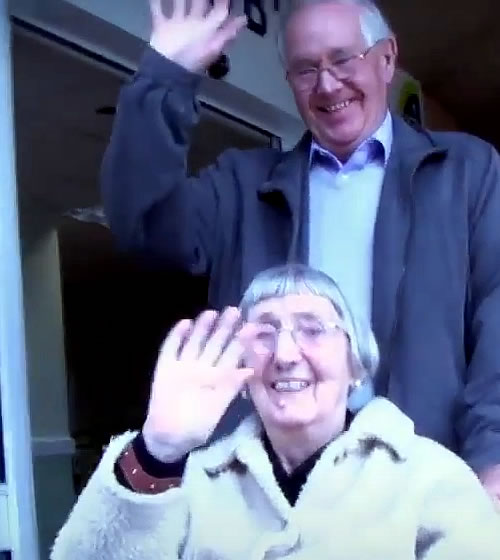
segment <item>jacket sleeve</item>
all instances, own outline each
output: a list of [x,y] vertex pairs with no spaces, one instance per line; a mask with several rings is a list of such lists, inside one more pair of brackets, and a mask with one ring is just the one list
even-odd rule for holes
[[235,213],[230,210],[225,211],[220,204],[220,189],[224,190],[222,205],[230,205],[234,181],[229,157],[223,154],[214,165],[204,170],[196,177],[187,177],[186,163],[191,133],[199,118],[199,105],[195,97],[201,76],[189,72],[148,47],[132,80],[123,87],[120,94],[110,142],[104,155],[101,170],[101,187],[104,209],[112,231],[121,249],[160,259],[190,273],[206,273],[212,261],[216,227],[225,228],[218,222]]
[[477,178],[471,188],[469,214],[469,278],[465,341],[468,360],[465,388],[457,422],[458,431],[462,444],[461,455],[476,472],[493,465],[500,464],[500,159],[496,151],[490,146],[481,142],[481,149],[470,155]]
[[[485,491],[474,473],[462,460],[443,449],[443,453],[448,456],[446,462],[451,467],[444,470],[440,470],[440,474],[430,486],[424,503],[417,535],[415,550],[415,560],[470,560],[474,559],[493,560],[500,558],[500,512],[497,512],[492,500]],[[426,468],[436,470],[441,459],[436,459]]]
[[157,495],[146,495],[134,493],[120,485],[114,475],[114,465],[122,451],[135,435],[129,433],[112,440],[96,470],[83,491],[56,539],[50,556],[50,560],[177,560],[182,558],[182,552],[187,539],[189,523],[189,513],[188,500],[182,486]]

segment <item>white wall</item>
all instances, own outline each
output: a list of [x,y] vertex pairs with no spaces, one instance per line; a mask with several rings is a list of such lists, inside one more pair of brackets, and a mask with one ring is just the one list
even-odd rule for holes
[[58,245],[56,230],[49,230],[23,248],[23,272],[26,340],[30,386],[32,434],[33,438],[46,440],[68,436],[68,420],[64,342]]
[[[227,52],[231,60],[231,72],[227,78],[227,82],[284,111],[293,116],[298,117],[295,107],[293,98],[289,91],[279,59],[276,47],[276,33],[278,26],[278,16],[272,7],[272,0],[266,0],[267,10],[268,31],[264,38],[245,28],[236,41],[228,48]],[[72,4],[116,25],[132,34],[145,40],[149,38],[150,22],[147,4],[147,0],[109,0],[105,2],[101,0],[67,0]],[[235,14],[243,13],[243,0],[233,0],[233,10]]]
[[[268,13],[270,30],[266,37],[261,37],[246,28],[228,51],[231,61],[231,71],[226,80],[218,81],[206,79],[202,85],[200,97],[217,106],[282,137],[285,148],[293,145],[303,132],[303,126],[297,114],[292,97],[286,83],[275,46],[274,30],[278,20],[271,9]],[[90,48],[135,69],[149,34],[149,18],[147,0],[16,0],[11,3],[11,10],[13,14]],[[241,11],[242,0],[236,0],[236,11]]]
[[57,233],[50,225],[50,219],[45,217],[40,209],[32,215],[21,215],[22,249],[27,365],[29,388],[36,507],[41,560],[48,559],[49,549],[57,532],[64,522],[74,502],[74,495],[72,479],[72,455],[74,446],[69,434],[68,422],[67,391],[59,255]]
[[[284,149],[294,146],[304,129],[297,112],[292,95],[286,82],[276,47],[276,33],[278,26],[278,16],[272,7],[273,0],[264,0],[267,6],[268,33],[263,37],[245,28],[227,51],[231,61],[231,72],[223,81],[205,80],[200,93],[201,98],[217,106],[282,137]],[[38,24],[133,68],[136,66],[150,31],[150,22],[147,0],[16,0],[11,2],[11,10],[13,14]],[[406,73],[398,71],[391,94],[391,106],[397,108],[397,91]],[[234,13],[243,13],[243,0],[233,0]]]

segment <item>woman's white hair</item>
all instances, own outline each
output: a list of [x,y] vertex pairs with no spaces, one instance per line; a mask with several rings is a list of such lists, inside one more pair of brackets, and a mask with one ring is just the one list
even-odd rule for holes
[[358,378],[368,377],[373,378],[377,370],[379,362],[379,354],[378,347],[371,329],[353,315],[340,289],[334,280],[324,273],[307,266],[298,264],[287,264],[268,269],[258,274],[250,284],[241,301],[240,306],[243,316],[247,317],[249,310],[259,303],[267,299],[295,294],[314,294],[325,298],[330,301],[343,322],[343,326],[349,338],[355,371],[352,373]]
[[393,33],[387,20],[382,13],[373,0],[289,0],[285,9],[282,15],[277,37],[278,43],[278,49],[282,60],[286,61],[284,40],[285,30],[292,15],[298,10],[310,5],[327,3],[357,6],[360,10],[360,23],[361,29],[367,48],[371,47],[378,41],[391,37]]

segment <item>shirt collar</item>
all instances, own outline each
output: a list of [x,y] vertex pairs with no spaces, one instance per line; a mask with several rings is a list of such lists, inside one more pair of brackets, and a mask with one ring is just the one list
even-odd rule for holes
[[335,155],[321,146],[313,139],[311,144],[310,155],[310,162],[313,162],[313,156],[318,155],[335,162],[338,169],[348,166],[362,154],[366,154],[364,160],[366,162],[374,158],[373,151],[371,156],[366,153],[374,149],[380,149],[383,154],[383,160],[384,168],[387,163],[391,151],[393,139],[393,135],[392,116],[388,110],[386,116],[381,125],[372,136],[365,140],[355,151],[351,156],[348,161],[343,164]]

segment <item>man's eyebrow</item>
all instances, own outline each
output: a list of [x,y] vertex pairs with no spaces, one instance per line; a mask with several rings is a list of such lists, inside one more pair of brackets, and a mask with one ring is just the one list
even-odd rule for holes
[[[303,65],[313,65],[318,64],[322,56],[315,56],[311,54],[303,54],[305,55],[300,55],[290,61],[290,66],[295,67]],[[336,59],[351,56],[353,52],[353,48],[342,47],[338,47],[329,50],[326,54],[328,59]]]
[[290,61],[291,65],[294,66],[308,64],[314,64],[318,62],[318,58],[310,55],[303,55],[305,56],[300,56],[295,58]]
[[351,53],[356,50],[355,49],[354,47],[338,47],[331,49],[328,54],[332,55],[338,55],[338,54],[342,55],[350,53]]

